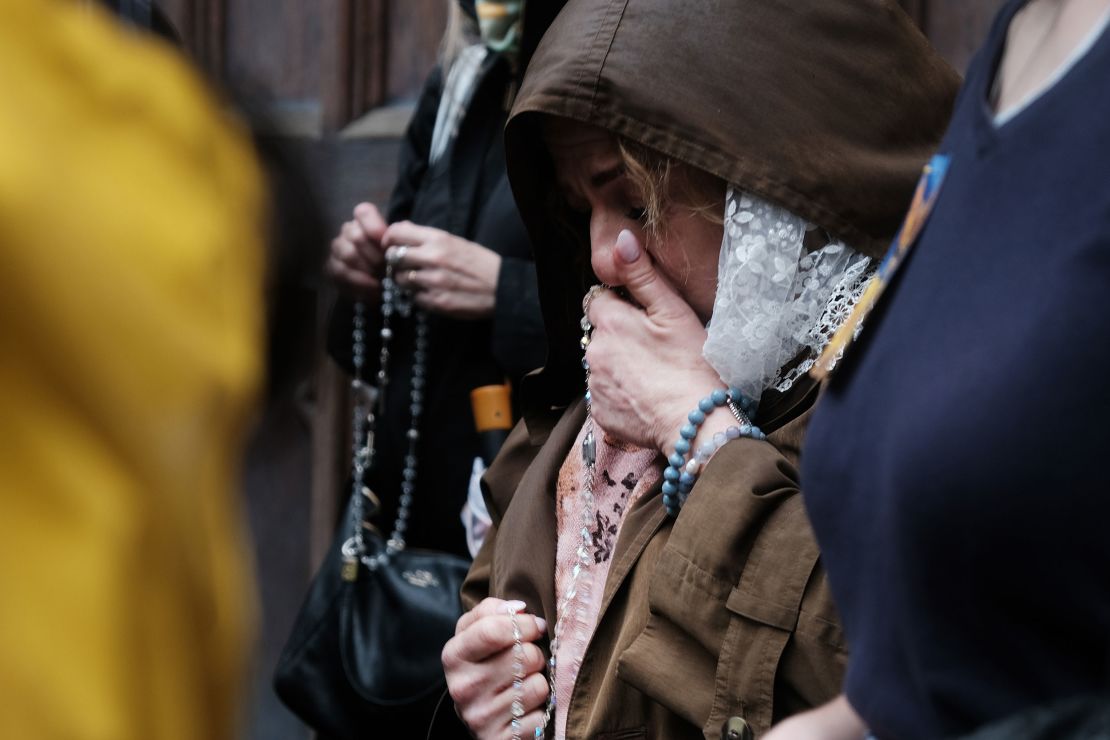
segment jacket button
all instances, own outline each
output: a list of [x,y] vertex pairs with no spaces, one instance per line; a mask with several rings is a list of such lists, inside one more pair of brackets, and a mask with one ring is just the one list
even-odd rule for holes
[[754,736],[748,723],[741,717],[734,716],[730,718],[722,725],[721,734],[722,740],[753,740]]

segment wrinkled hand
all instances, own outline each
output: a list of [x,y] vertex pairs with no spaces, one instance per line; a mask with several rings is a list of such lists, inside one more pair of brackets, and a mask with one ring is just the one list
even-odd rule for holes
[[325,271],[343,291],[355,298],[366,300],[375,306],[381,299],[381,280],[384,274],[384,251],[381,241],[387,226],[378,209],[371,203],[360,203],[354,208],[352,220],[345,222],[332,242],[328,258],[325,265]]
[[545,658],[540,648],[533,644],[546,630],[545,621],[520,612],[526,607],[522,602],[510,602],[488,598],[458,620],[455,635],[442,650],[442,659],[449,691],[459,716],[475,736],[481,740],[503,740],[513,737],[510,725],[512,705],[517,695],[513,688],[513,651],[514,643],[512,623],[507,611],[511,606],[517,614],[516,620],[522,635],[524,676],[522,694],[525,715],[520,720],[527,736],[543,722],[543,709],[549,692],[547,680],[543,672]]
[[687,415],[712,389],[724,387],[719,377],[703,357],[702,350],[707,332],[692,309],[656,269],[652,260],[629,230],[622,231],[612,252],[615,274],[621,276],[621,286],[642,308],[621,299],[612,291],[603,291],[589,305],[589,318],[595,329],[585,355],[590,366],[590,386],[593,416],[602,429],[628,442],[669,453],[681,426],[687,422]]
[[490,249],[435,228],[419,226],[406,221],[391,225],[386,231],[382,240],[383,248],[394,249],[405,246],[403,259],[394,267],[394,277],[398,284],[413,291],[415,304],[429,311],[458,319],[479,319],[491,316],[494,310],[497,284],[502,258]]

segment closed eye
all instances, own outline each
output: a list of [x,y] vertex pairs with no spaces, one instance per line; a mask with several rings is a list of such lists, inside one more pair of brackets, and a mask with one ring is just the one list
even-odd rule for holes
[[626,169],[623,163],[594,174],[590,178],[590,184],[594,189],[599,189],[612,182],[625,174]]

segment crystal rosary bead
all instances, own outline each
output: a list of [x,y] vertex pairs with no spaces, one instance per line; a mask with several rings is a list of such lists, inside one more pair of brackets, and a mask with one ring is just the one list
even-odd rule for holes
[[[583,656],[588,638],[585,621],[589,613],[587,607],[592,597],[593,584],[591,580],[593,559],[591,553],[592,540],[589,529],[595,518],[595,502],[593,487],[596,475],[597,443],[592,415],[591,394],[587,389],[585,396],[586,412],[586,429],[580,450],[583,464],[582,485],[579,494],[581,529],[579,533],[581,540],[575,553],[577,561],[571,572],[571,578],[556,606],[556,619],[552,634],[548,664],[549,695],[541,723],[534,731],[533,740],[542,740],[555,714],[558,705],[556,679],[557,668],[568,671],[572,679],[576,677],[581,664],[580,658],[568,666],[557,665],[557,656],[571,621],[578,654]],[[601,286],[594,286],[583,299],[583,316],[579,324],[584,334],[579,345],[585,350],[589,345],[593,327],[588,317],[589,304],[602,290]],[[586,373],[586,385],[588,389],[590,380],[589,364],[583,356],[582,363]],[[511,723],[513,740],[518,740],[521,728]],[[517,722],[515,715],[510,722]]]
[[[372,571],[388,564],[392,556],[406,549],[405,533],[409,525],[415,480],[417,476],[417,448],[426,374],[425,359],[427,355],[428,327],[426,313],[412,310],[411,295],[396,284],[393,275],[394,265],[387,261],[386,272],[382,285],[382,325],[380,331],[379,369],[376,374],[378,386],[371,393],[362,376],[365,365],[367,327],[366,306],[361,300],[354,305],[352,333],[352,356],[355,373],[351,383],[353,404],[352,423],[352,499],[351,514],[353,534],[343,546],[344,563],[342,576],[348,580],[355,580],[359,561]],[[409,405],[411,420],[406,435],[408,447],[404,460],[399,508],[384,551],[371,556],[367,553],[363,536],[365,475],[372,468],[375,458],[374,440],[377,418],[384,415],[385,392],[390,380],[389,370],[390,346],[394,336],[392,322],[394,317],[408,318],[414,315],[415,339]]]

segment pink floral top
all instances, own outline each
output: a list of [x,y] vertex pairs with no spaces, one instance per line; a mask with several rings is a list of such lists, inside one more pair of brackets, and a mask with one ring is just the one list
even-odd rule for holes
[[581,449],[586,430],[584,425],[560,470],[556,491],[557,539],[555,578],[557,602],[561,602],[572,580],[579,546],[585,544],[590,555],[590,567],[579,576],[575,597],[569,602],[556,659],[556,695],[555,740],[564,740],[570,699],[585,650],[596,627],[606,580],[617,540],[625,514],[639,498],[657,482],[661,475],[659,452],[622,442],[596,428],[597,448],[593,486],[594,508],[587,521],[583,522],[583,505],[581,497],[584,470]]

